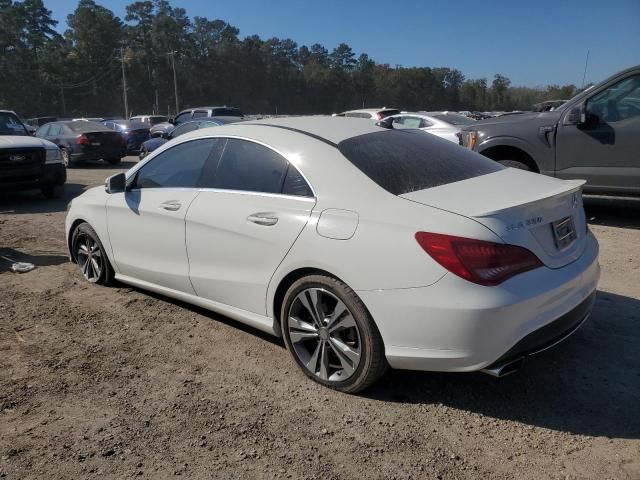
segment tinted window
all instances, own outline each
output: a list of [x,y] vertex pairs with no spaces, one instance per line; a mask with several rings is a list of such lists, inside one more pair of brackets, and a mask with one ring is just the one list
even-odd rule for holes
[[494,172],[504,168],[494,161],[456,145],[446,140],[414,130],[387,130],[354,137],[341,142],[338,146],[343,155],[372,180],[392,194],[398,195],[467,179]]
[[108,131],[111,130],[104,125],[99,123],[88,121],[75,121],[73,122],[67,123],[68,127],[74,132],[82,133],[83,132]]
[[47,124],[37,129],[35,133],[35,136],[39,137],[43,137],[47,136],[51,126],[51,124]]
[[617,83],[603,91],[593,96],[587,103],[587,113],[593,120],[597,120],[600,123],[607,123],[619,121],[634,117],[640,117],[640,75],[636,75],[625,79]]
[[63,126],[60,124],[52,124],[49,131],[47,135],[50,136],[57,136],[62,135],[63,131]]
[[189,122],[181,125],[175,128],[171,133],[171,138],[174,138],[178,136],[182,135],[191,131],[197,130],[199,126],[198,122]]
[[180,144],[163,152],[141,168],[136,175],[135,188],[197,188],[200,178],[207,159],[216,139],[201,139]]
[[214,183],[214,188],[271,193],[280,193],[282,189],[282,184],[288,165],[287,160],[270,149],[256,143],[235,139],[228,139],[219,164]]
[[0,112],[0,135],[27,135],[27,130],[21,122],[16,115],[6,112]]
[[313,194],[309,186],[298,170],[291,165],[289,165],[285,178],[282,190],[283,194],[299,196],[305,196],[312,197]]
[[226,108],[216,108],[212,109],[212,113],[211,116],[233,116],[242,117],[243,115],[242,111],[240,109],[236,108],[230,108],[224,107]]
[[176,125],[180,123],[184,122],[190,119],[191,117],[191,112],[189,111],[190,112],[185,112],[179,115],[175,118],[174,122]]
[[200,111],[195,111],[192,118],[195,119],[200,118],[204,118],[209,116],[207,111],[202,110]]

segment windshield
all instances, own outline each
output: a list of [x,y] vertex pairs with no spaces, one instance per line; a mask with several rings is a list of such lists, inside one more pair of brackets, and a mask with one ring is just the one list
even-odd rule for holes
[[0,135],[15,135],[24,136],[28,135],[27,130],[17,116],[11,113],[7,112],[0,112]]
[[455,114],[434,114],[433,117],[451,125],[457,126],[474,124],[476,121],[463,115]]
[[505,167],[481,155],[462,148],[452,142],[430,135],[418,130],[409,130],[401,129],[370,133],[350,138],[339,143],[338,148],[345,157],[373,181],[386,190],[395,195],[399,195],[459,181],[498,171]]

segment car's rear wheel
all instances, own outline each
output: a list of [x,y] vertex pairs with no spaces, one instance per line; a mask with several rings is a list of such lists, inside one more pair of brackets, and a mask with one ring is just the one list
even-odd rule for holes
[[501,161],[497,162],[506,167],[508,167],[529,171],[531,171],[531,168],[527,165],[526,164],[519,161],[509,160],[499,160]]
[[307,376],[324,385],[345,392],[354,393],[369,387],[383,375],[388,367],[384,353],[384,345],[379,332],[369,313],[362,302],[352,289],[337,279],[323,275],[311,275],[298,280],[290,287],[285,295],[281,313],[281,326],[286,345],[296,362]]
[[104,285],[108,285],[113,282],[114,272],[101,242],[93,228],[87,223],[81,223],[75,229],[72,236],[72,253],[75,261],[78,265],[83,275],[87,281]]

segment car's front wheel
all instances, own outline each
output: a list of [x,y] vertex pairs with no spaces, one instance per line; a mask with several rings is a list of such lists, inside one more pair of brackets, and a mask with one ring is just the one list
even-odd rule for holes
[[286,345],[296,362],[306,375],[321,384],[344,392],[353,393],[358,392],[370,386],[383,375],[388,367],[384,353],[384,345],[379,332],[369,313],[362,302],[352,289],[337,279],[323,275],[310,275],[293,283],[285,295],[281,313],[281,326]]
[[80,268],[83,275],[87,281],[104,285],[108,285],[113,282],[114,272],[101,242],[93,228],[87,223],[80,223],[73,232],[72,237],[72,250],[73,258]]

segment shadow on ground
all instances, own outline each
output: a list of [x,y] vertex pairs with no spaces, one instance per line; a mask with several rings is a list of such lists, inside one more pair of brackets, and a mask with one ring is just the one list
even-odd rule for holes
[[32,190],[21,192],[16,192],[6,193],[0,197],[0,215],[50,213],[61,212],[65,211],[68,204],[71,200],[84,192],[86,185],[66,182],[63,197],[52,199],[47,199],[37,190]]
[[582,328],[564,342],[550,350],[529,358],[521,371],[503,378],[494,378],[481,373],[453,374],[399,371],[392,371],[377,385],[364,394],[370,398],[384,401],[435,404],[441,403],[454,408],[483,414],[487,417],[511,420],[529,425],[580,434],[616,438],[640,438],[640,300],[604,292],[599,292],[592,316]]
[[34,264],[36,267],[41,266],[46,266],[59,265],[69,261],[68,256],[60,253],[61,252],[45,251],[37,251],[33,253],[25,253],[12,248],[0,247],[0,273],[9,271],[13,263],[20,262],[25,262]]
[[640,198],[628,197],[612,197],[584,196],[584,203],[587,220],[589,224],[636,229],[640,229]]

